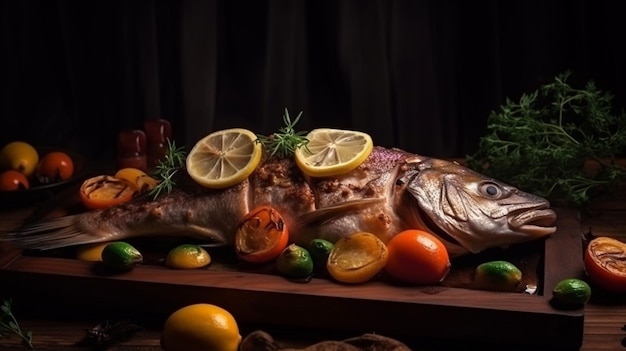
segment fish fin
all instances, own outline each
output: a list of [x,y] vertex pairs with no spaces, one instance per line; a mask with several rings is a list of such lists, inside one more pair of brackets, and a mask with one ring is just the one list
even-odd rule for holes
[[443,211],[448,215],[459,220],[464,221],[468,221],[468,216],[464,204],[463,198],[459,191],[456,187],[452,185],[445,181],[445,185],[442,190],[443,194],[442,195],[444,201],[441,201],[441,206]]
[[27,249],[48,250],[72,245],[92,243],[106,241],[105,238],[90,236],[76,229],[74,224],[78,215],[71,215],[28,224],[27,224],[1,236],[0,241],[6,242],[20,249]]
[[350,200],[334,206],[327,207],[303,214],[297,217],[293,226],[296,228],[303,228],[312,225],[318,225],[336,218],[344,217],[349,212],[353,212],[361,210],[374,204],[382,203],[385,200],[381,198],[368,198],[366,199]]

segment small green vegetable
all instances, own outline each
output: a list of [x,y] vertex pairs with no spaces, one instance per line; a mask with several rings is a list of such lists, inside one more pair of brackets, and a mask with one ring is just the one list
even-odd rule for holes
[[591,288],[585,281],[575,278],[568,278],[560,281],[553,289],[553,302],[560,307],[580,307],[589,301],[591,296]]
[[12,305],[12,299],[5,299],[0,307],[0,338],[13,334],[17,336],[22,339],[22,343],[29,349],[33,349],[32,340],[32,331],[28,331],[25,333],[23,333],[15,317],[12,313],[11,309]]
[[284,127],[280,128],[278,132],[274,133],[269,136],[257,135],[257,142],[261,143],[263,147],[270,151],[272,156],[276,156],[282,158],[291,157],[297,148],[304,147],[308,144],[308,140],[306,137],[307,131],[302,131],[296,132],[294,128],[301,117],[302,113],[301,111],[293,122],[291,120],[287,109],[285,107],[285,112],[283,116]]
[[522,279],[522,273],[520,269],[508,261],[497,260],[483,263],[477,266],[475,272],[475,284],[478,289],[485,290],[511,292],[515,291]]
[[[554,81],[529,94],[523,94],[518,103],[508,99],[498,112],[492,111],[488,120],[487,133],[480,141],[478,151],[473,155],[467,157],[468,167],[527,191],[544,197],[554,202],[563,201],[583,208],[593,198],[611,194],[618,184],[626,178],[626,170],[615,163],[615,156],[624,154],[626,150],[626,116],[623,111],[616,113],[612,105],[612,95],[597,88],[593,81],[588,82],[583,89],[574,88],[566,81],[572,72],[567,72],[557,76]],[[585,162],[593,162],[598,170],[590,173],[585,166]]]

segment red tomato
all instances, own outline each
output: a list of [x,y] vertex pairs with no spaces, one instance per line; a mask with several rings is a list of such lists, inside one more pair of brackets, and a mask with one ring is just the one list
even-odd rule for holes
[[590,281],[609,292],[622,293],[626,292],[626,243],[619,240],[608,237],[597,237],[590,241],[586,249],[584,257],[584,267]]
[[41,183],[46,184],[67,180],[67,179],[71,178],[74,172],[74,164],[72,158],[66,153],[58,151],[46,153],[39,162],[37,167],[36,174],[37,178]]
[[84,181],[80,189],[80,196],[81,200],[85,206],[90,209],[97,209],[106,208],[126,202],[132,199],[136,193],[136,189],[126,181],[107,175],[103,175],[90,178]]
[[248,262],[259,263],[268,262],[278,257],[283,250],[287,245],[289,236],[287,227],[278,210],[269,206],[262,206],[254,209],[244,216],[236,232],[235,239],[235,248],[236,252],[240,258]]
[[28,180],[24,174],[18,171],[14,170],[8,170],[0,173],[0,191],[11,191],[24,190],[29,189],[30,185]]

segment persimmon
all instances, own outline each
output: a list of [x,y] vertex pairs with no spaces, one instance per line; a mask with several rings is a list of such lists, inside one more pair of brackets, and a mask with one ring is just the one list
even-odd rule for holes
[[437,237],[430,233],[422,230],[410,229],[399,233],[387,242],[388,258],[385,268],[385,272],[392,278],[400,282],[423,285],[434,284],[440,283],[450,271],[451,264],[447,250],[442,242]]
[[268,262],[276,259],[287,246],[289,238],[289,232],[287,226],[280,213],[276,208],[269,206],[259,206],[245,215],[240,222],[235,235],[235,249],[238,257],[245,261],[253,263],[259,263]]

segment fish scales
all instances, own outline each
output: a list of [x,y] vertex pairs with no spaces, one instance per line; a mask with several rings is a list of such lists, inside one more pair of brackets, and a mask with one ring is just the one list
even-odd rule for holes
[[375,147],[369,157],[357,168],[345,174],[322,178],[312,178],[303,174],[292,159],[265,158],[250,177],[238,185],[225,189],[205,189],[187,178],[173,191],[154,200],[145,195],[122,205],[21,226],[13,231],[1,235],[0,239],[21,248],[43,250],[81,244],[119,240],[141,236],[177,236],[198,239],[210,246],[232,245],[239,222],[244,215],[257,206],[269,205],[279,209],[290,231],[290,241],[305,246],[313,237],[334,241],[358,231],[372,232],[385,242],[401,231],[410,228],[427,230],[439,236],[453,257],[478,252],[496,246],[502,247],[539,238],[554,233],[556,216],[546,200],[475,172],[454,162],[417,155],[398,149]]

